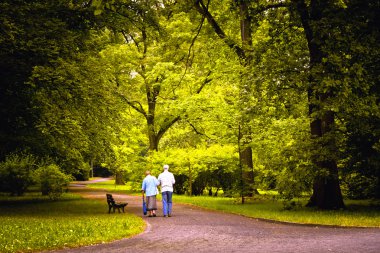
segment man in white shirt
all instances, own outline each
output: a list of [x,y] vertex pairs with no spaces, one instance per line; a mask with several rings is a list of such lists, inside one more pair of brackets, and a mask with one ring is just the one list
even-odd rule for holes
[[169,167],[168,165],[163,165],[164,172],[159,175],[158,178],[159,184],[161,187],[162,198],[163,210],[164,217],[171,217],[172,213],[172,204],[173,184],[176,182],[172,173],[168,171]]

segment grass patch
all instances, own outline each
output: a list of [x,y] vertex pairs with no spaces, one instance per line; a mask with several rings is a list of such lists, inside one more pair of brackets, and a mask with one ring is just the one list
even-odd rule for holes
[[27,252],[52,249],[56,249],[66,247],[74,247],[101,243],[132,236],[143,231],[145,224],[142,219],[131,214],[122,213],[108,214],[108,210],[104,203],[97,200],[93,200],[83,199],[76,195],[66,193],[60,201],[52,201],[35,193],[20,197],[12,197],[0,196],[0,252]]
[[87,187],[97,189],[104,189],[111,192],[124,192],[131,193],[136,191],[133,191],[132,183],[130,182],[129,182],[124,185],[117,185],[115,184],[115,180],[109,180],[105,181],[88,184]]
[[279,221],[306,224],[317,224],[343,226],[368,227],[380,227],[380,211],[379,206],[371,206],[369,202],[363,201],[354,201],[350,200],[345,202],[347,207],[346,210],[327,211],[317,210],[312,208],[298,207],[293,210],[283,210],[282,203],[272,200],[253,200],[243,205],[237,202],[236,199],[230,198],[201,196],[193,197],[178,195],[174,195],[172,200],[176,203],[186,203],[202,207],[209,209],[216,210],[243,215],[248,217],[268,219]]
[[[173,201],[176,203],[186,203],[210,209],[243,215],[248,217],[268,219],[279,221],[307,224],[317,224],[343,226],[368,227],[380,227],[380,209],[379,205],[373,207],[369,201],[365,201],[345,200],[347,210],[326,211],[303,207],[306,202],[300,202],[303,206],[290,210],[284,210],[282,203],[275,200],[274,196],[278,193],[274,191],[260,191],[262,199],[248,201],[242,206],[237,199],[233,198],[200,196],[193,197],[181,195],[173,195]],[[113,179],[109,181],[101,182],[87,185],[88,187],[95,188],[101,188],[111,192],[126,191],[130,194],[134,191],[132,185],[128,183],[122,186],[115,184]],[[156,200],[161,200],[161,194],[158,194]]]
[[[133,182],[129,182],[124,185],[117,185],[115,184],[115,180],[107,180],[109,181],[105,181],[93,183],[87,185],[88,188],[98,189],[102,189],[107,191],[108,192],[122,193],[136,196],[141,195],[141,191],[137,191],[136,188],[136,183],[133,187]],[[157,200],[161,202],[161,194],[157,194]]]

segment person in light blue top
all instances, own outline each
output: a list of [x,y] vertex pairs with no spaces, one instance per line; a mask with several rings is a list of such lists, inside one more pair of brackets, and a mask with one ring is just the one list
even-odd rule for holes
[[144,193],[146,196],[146,200],[148,215],[150,217],[156,217],[157,204],[156,200],[156,196],[158,192],[157,186],[159,183],[156,177],[155,177],[150,174],[150,170],[145,172],[146,176],[142,183],[142,194],[144,199]]

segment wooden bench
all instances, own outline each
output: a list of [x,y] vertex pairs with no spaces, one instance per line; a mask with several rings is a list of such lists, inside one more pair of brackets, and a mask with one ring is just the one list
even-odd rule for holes
[[106,194],[107,200],[108,205],[109,209],[108,213],[112,212],[111,211],[111,209],[113,209],[113,213],[115,213],[115,209],[118,209],[119,214],[120,213],[120,209],[122,209],[123,213],[125,212],[124,207],[128,205],[128,203],[124,203],[116,202],[115,201],[112,195],[113,194]]

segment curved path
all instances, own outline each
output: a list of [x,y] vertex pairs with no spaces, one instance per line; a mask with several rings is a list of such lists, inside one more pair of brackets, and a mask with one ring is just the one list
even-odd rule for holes
[[[341,228],[310,226],[291,225],[267,222],[235,215],[201,209],[191,206],[173,203],[173,216],[169,218],[162,217],[160,202],[158,217],[149,218],[143,217],[147,224],[147,228],[145,232],[132,238],[115,241],[110,243],[78,248],[52,251],[62,253],[94,253],[116,253],[163,252],[167,253],[176,252],[194,253],[205,252],[216,252],[221,253],[228,252],[283,253],[303,252],[313,253],[330,252],[353,253],[380,253],[380,229],[354,228]],[[141,202],[140,197],[112,193],[115,199],[129,202],[126,210],[142,217]],[[105,199],[105,192],[86,189],[78,185],[72,190],[80,193],[86,197]]]

